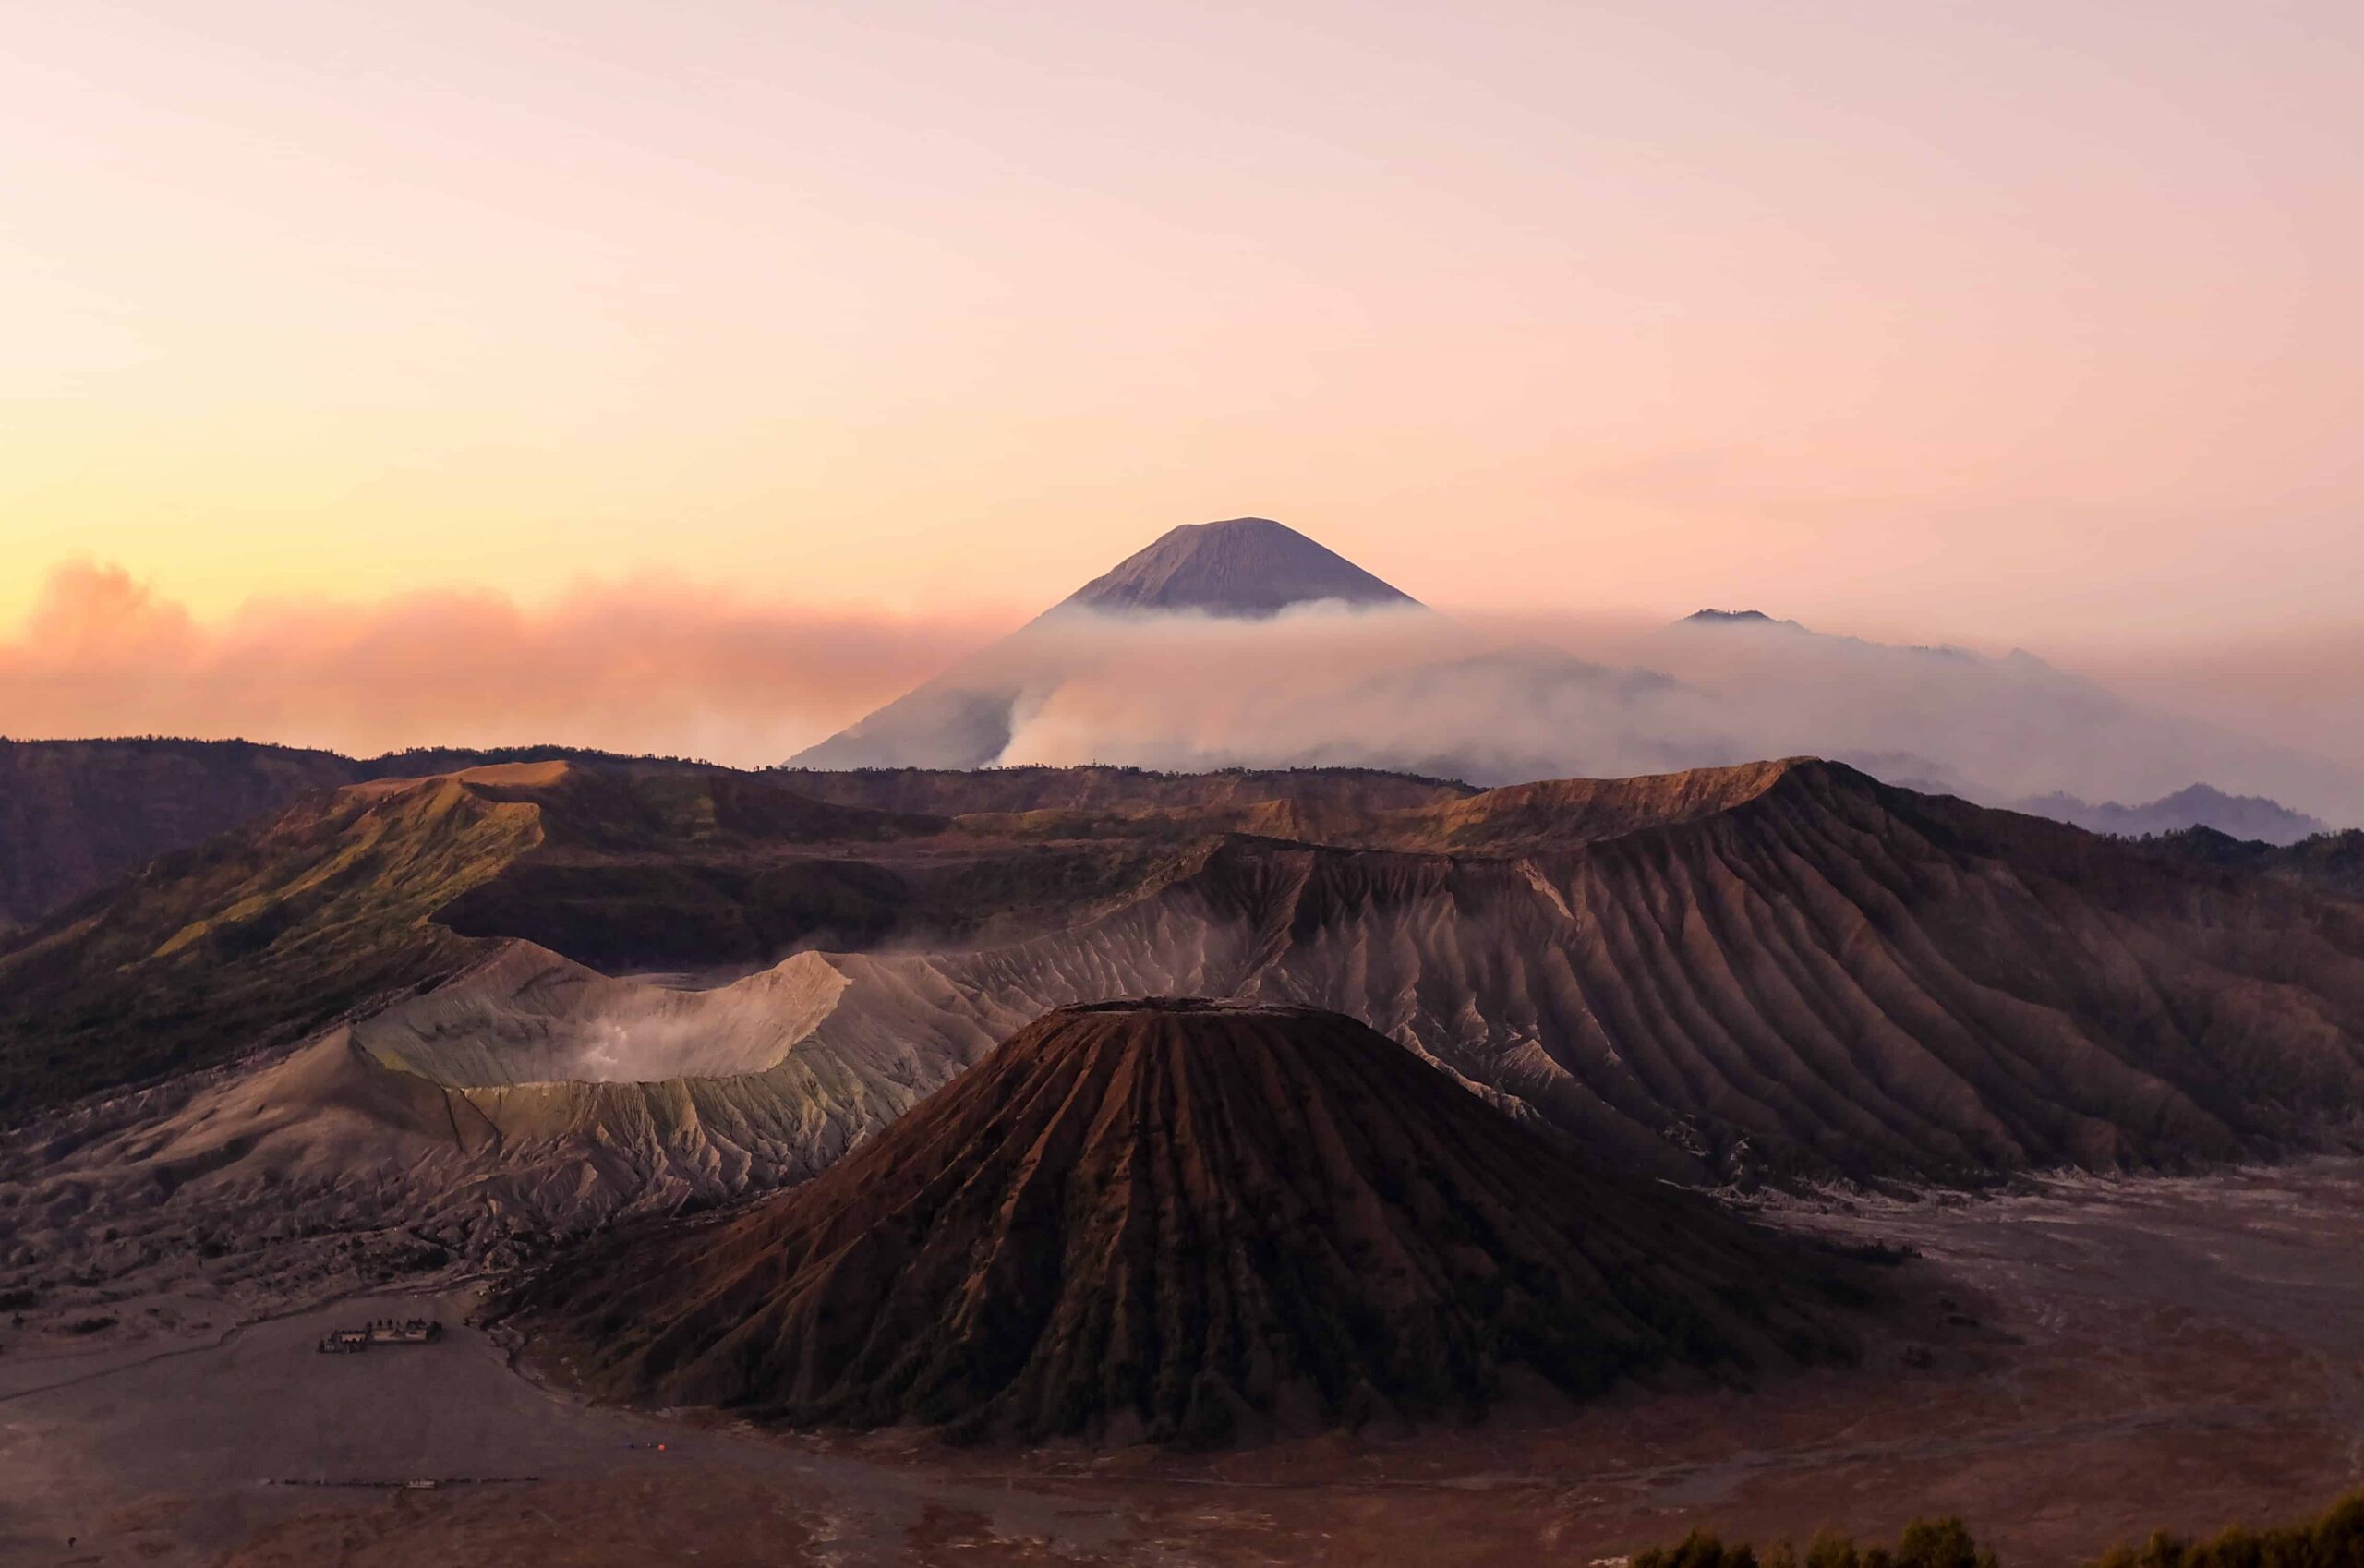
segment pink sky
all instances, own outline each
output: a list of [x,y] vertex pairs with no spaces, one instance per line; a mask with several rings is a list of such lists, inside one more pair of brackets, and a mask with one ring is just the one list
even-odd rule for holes
[[2364,14],[2350,5],[1728,4],[828,5],[94,4],[9,6],[0,112],[0,636],[21,643],[56,568],[114,562],[219,636],[242,615],[293,626],[330,606],[490,595],[555,625],[585,589],[664,573],[685,598],[784,623],[970,626],[1033,610],[1173,524],[1254,512],[1287,520],[1421,597],[1453,608],[1651,616],[1743,603],[1863,635],[2111,654],[2348,635],[2364,564]]

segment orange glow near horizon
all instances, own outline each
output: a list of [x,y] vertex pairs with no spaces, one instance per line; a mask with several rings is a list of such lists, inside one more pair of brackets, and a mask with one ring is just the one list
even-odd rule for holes
[[1174,524],[1247,513],[1279,517],[1431,603],[1494,611],[1658,616],[1737,604],[1891,640],[2139,649],[2354,623],[2364,560],[2364,15],[2351,6],[1668,3],[1222,6],[656,4],[356,6],[232,0],[198,9],[95,3],[12,12],[0,106],[0,638],[29,621],[62,562],[113,561],[207,628],[299,607],[490,594],[541,616],[652,573],[785,620],[984,627],[1031,612]]

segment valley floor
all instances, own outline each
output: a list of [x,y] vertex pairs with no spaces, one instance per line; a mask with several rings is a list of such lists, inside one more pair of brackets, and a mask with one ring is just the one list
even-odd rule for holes
[[[2189,1532],[2310,1513],[2364,1475],[2364,1161],[2329,1160],[2187,1178],[2041,1181],[2006,1198],[1788,1205],[1786,1223],[1919,1249],[1895,1274],[1911,1304],[1902,1328],[1854,1371],[1785,1378],[1757,1392],[1640,1392],[1577,1414],[1374,1441],[1334,1438],[1212,1457],[942,1450],[899,1434],[832,1439],[766,1436],[723,1423],[590,1408],[518,1376],[494,1341],[464,1324],[467,1295],[366,1297],[179,1341],[163,1333],[123,1346],[0,1337],[0,1563],[606,1567],[610,1564],[1140,1563],[1587,1564],[1708,1525],[1730,1535],[1888,1534],[1914,1514],[1959,1513],[2016,1568],[2072,1562],[2158,1526]],[[329,1326],[423,1313],[451,1325],[441,1342],[332,1357],[312,1348]]]

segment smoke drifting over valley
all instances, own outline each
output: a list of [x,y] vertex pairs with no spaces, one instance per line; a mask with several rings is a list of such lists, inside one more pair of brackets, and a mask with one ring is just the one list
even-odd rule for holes
[[[550,605],[531,609],[492,591],[421,594],[353,604],[259,599],[223,621],[205,623],[113,566],[60,566],[16,637],[0,642],[0,735],[177,733],[321,745],[359,754],[422,744],[488,746],[543,742],[757,765],[778,761],[883,703],[886,708],[796,758],[817,766],[1119,763],[1173,770],[1323,764],[1380,766],[1498,783],[1551,777],[1614,777],[1805,754],[1845,759],[1892,781],[2073,816],[2076,803],[2147,802],[2198,784],[2273,800],[2337,826],[2364,823],[2364,764],[2338,637],[2187,650],[2172,664],[2097,644],[2075,651],[2106,686],[2026,653],[1884,645],[1745,613],[1664,618],[1439,613],[1407,598],[1292,531],[1251,520],[1176,532],[1010,635],[992,614],[905,616],[754,603],[682,581],[586,582]],[[1224,612],[1222,597],[1241,581],[1269,588],[1275,571],[1307,573],[1291,593],[1326,596],[1250,614]],[[2278,708],[2255,701],[2265,669],[2321,669]],[[1234,568],[1223,550],[1280,549]],[[2280,745],[2239,730],[2279,721]],[[1166,598],[1131,608],[1141,584]],[[1363,603],[1326,597],[1338,583]]]
[[1385,766],[1498,783],[1551,777],[1615,777],[1802,754],[1840,757],[1898,782],[2009,804],[2063,792],[2088,802],[2148,802],[2201,781],[2236,794],[2263,794],[2338,825],[2364,821],[2364,779],[2344,764],[2129,699],[2020,651],[1996,657],[1953,647],[1890,647],[1762,619],[1689,620],[1670,626],[1535,617],[1499,625],[1422,610],[1318,605],[1252,621],[1194,614],[1113,615],[1063,609],[937,684],[1007,695],[1010,739],[992,760],[1005,765],[1118,762],[1171,769],[1322,764]]
[[1071,611],[1030,631],[1008,669],[1023,682],[1003,764],[1119,761],[1175,769],[1309,763],[1377,766],[1478,776],[1487,782],[1569,772],[1610,774],[1653,771],[1666,756],[1712,744],[1713,702],[1666,679],[1608,668],[1537,643],[1507,645],[1424,609],[1357,610],[1322,604],[1252,623],[1198,615],[1119,616]]

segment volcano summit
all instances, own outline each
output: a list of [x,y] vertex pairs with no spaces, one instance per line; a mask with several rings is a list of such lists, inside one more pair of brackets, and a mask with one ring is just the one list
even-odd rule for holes
[[1094,660],[1092,648],[1059,633],[1095,624],[1094,617],[1189,615],[1235,621],[1266,621],[1288,609],[1324,603],[1360,609],[1423,609],[1420,602],[1297,531],[1268,519],[1247,517],[1176,527],[1079,589],[1012,635],[793,757],[790,766],[823,769],[885,766],[976,767],[995,763],[1010,742],[1019,707],[1041,700]]
[[1241,1432],[1352,1425],[1383,1415],[1470,1414],[1521,1386],[1592,1396],[1623,1377],[1679,1366],[1730,1378],[1767,1360],[1838,1358],[1850,1351],[1816,1286],[1839,1289],[1804,1248],[1741,1224],[1703,1198],[1606,1176],[1358,1022],[1307,1007],[1153,998],[1061,1008],[1019,1032],[970,1072],[821,1178],[734,1218],[621,1235],[565,1260],[524,1288],[525,1322],[609,1395],[737,1407],[797,1424],[923,1424],[962,1436],[1214,1442]]
[[1417,600],[1298,532],[1268,519],[1249,517],[1176,527],[1070,596],[1057,609],[1193,611],[1228,619],[1269,616],[1297,605],[1328,601],[1360,606],[1421,609]]

